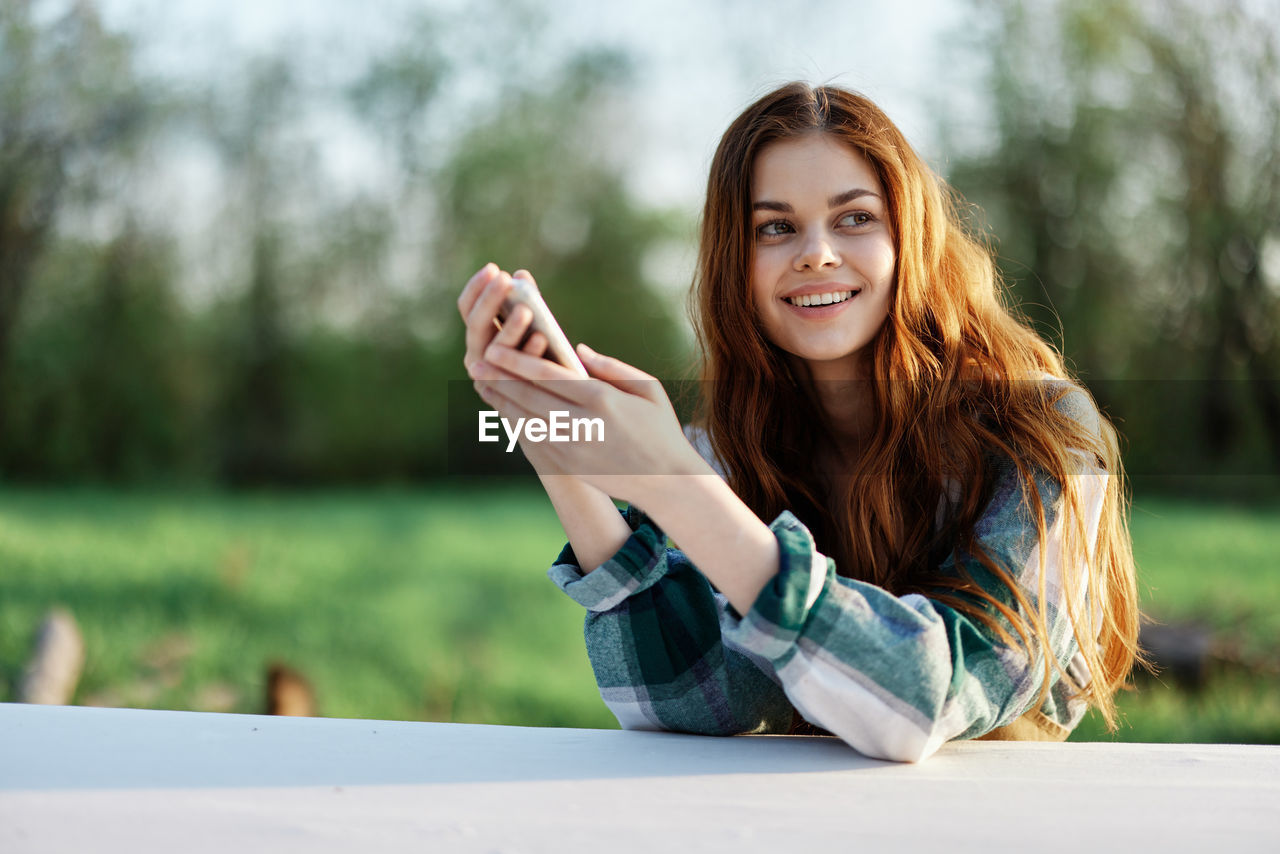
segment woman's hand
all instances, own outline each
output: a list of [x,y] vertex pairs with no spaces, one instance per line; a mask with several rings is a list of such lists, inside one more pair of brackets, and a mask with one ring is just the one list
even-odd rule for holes
[[[583,344],[577,351],[592,379],[580,379],[564,367],[505,346],[495,339],[472,369],[483,398],[509,419],[547,418],[550,411],[564,410],[569,418],[601,418],[606,440],[556,443],[520,440],[526,454],[574,475],[608,495],[638,505],[670,536],[741,614],[748,613],[763,587],[778,572],[779,550],[773,533],[709,466],[686,439],[660,382],[624,362],[594,353]],[[629,532],[612,535],[615,549]]]
[[[512,287],[512,276],[489,262],[471,277],[458,299],[457,305],[466,325],[464,365],[474,380],[473,366],[480,362],[487,347],[496,341],[501,347],[519,350],[535,358],[541,358],[549,345],[543,333],[533,332],[520,348],[520,342],[526,334],[532,321],[532,312],[525,306],[519,305],[499,330],[496,321],[498,312]],[[563,474],[549,467],[549,463],[536,454],[532,456],[526,455],[540,475]],[[527,272],[520,270],[515,275],[528,277]]]
[[[526,441],[522,439],[522,448],[537,472],[578,558],[586,570],[601,565],[631,536],[631,531],[607,495],[583,480],[556,469],[552,460],[538,452],[545,446]],[[520,305],[498,331],[494,322],[499,309],[511,288],[511,277],[492,264],[486,264],[467,284],[458,300],[458,308],[467,326],[464,364],[474,377],[487,348],[491,346],[506,348],[514,353],[532,321],[532,311]],[[544,335],[535,331],[518,351],[530,358],[541,357],[548,345]],[[516,276],[529,276],[523,271],[517,271]],[[545,359],[535,358],[539,362],[550,365]],[[476,385],[478,392],[482,386],[477,379]]]
[[577,350],[592,379],[583,380],[559,364],[516,349],[510,343],[523,333],[514,330],[510,338],[495,336],[469,370],[483,399],[514,425],[518,419],[539,419],[550,424],[553,412],[560,412],[562,424],[597,422],[602,428],[603,436],[584,429],[577,440],[554,441],[548,436],[537,442],[522,432],[519,445],[539,473],[546,469],[576,476],[614,497],[644,507],[652,504],[657,492],[672,482],[654,475],[714,474],[686,439],[667,396],[658,379],[618,360],[595,353],[583,344]]
[[[482,358],[485,348],[500,334],[495,322],[498,312],[511,289],[513,277],[489,262],[471,277],[457,301],[459,311],[466,325],[464,365],[470,373],[471,366]],[[503,329],[503,342],[508,346],[515,346],[519,342],[532,319],[532,313],[521,305]],[[535,332],[525,344],[523,351],[540,357],[548,346],[544,335]],[[517,271],[516,275],[528,275],[523,271]],[[521,327],[517,333],[515,326]]]

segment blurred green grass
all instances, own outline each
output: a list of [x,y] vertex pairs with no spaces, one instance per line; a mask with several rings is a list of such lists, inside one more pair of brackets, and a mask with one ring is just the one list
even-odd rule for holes
[[79,703],[256,712],[264,709],[264,672],[269,661],[280,660],[303,672],[315,687],[322,715],[575,726],[610,726],[613,721],[598,699],[582,642],[582,612],[544,576],[563,542],[559,524],[545,499],[524,488],[477,492],[366,492],[282,495],[166,494],[6,490],[0,494],[0,661],[12,700],[40,618],[57,603],[71,609],[85,637],[88,659],[76,698]]
[[[263,711],[265,667],[278,660],[302,671],[315,687],[321,714],[344,717],[590,727],[616,727],[596,692],[582,642],[582,611],[544,577],[564,538],[553,512],[536,485],[475,489],[241,494],[5,488],[0,495],[0,697],[12,701],[40,619],[54,605],[69,607],[86,637],[87,661],[75,701],[88,704],[246,712]],[[1215,628],[1249,656],[1275,655],[1280,629],[1280,509],[1167,499],[1137,500],[1132,524],[1145,609],[1161,621],[1194,621]],[[1228,668],[1197,694],[1147,679],[1119,702],[1128,725],[1112,736],[1091,715],[1072,740],[1280,742],[1280,685]]]
[[1099,717],[1091,712],[1072,735],[1072,741],[1110,740],[1151,742],[1280,743],[1280,679],[1275,668],[1280,662],[1280,506],[1272,502],[1237,504],[1164,498],[1134,500],[1131,527],[1139,573],[1139,594],[1147,617],[1159,623],[1193,625],[1213,633],[1217,650],[1231,652],[1235,662],[1211,661],[1206,684],[1194,691],[1175,683],[1168,674],[1138,677],[1135,689],[1117,698],[1123,726],[1109,734]]

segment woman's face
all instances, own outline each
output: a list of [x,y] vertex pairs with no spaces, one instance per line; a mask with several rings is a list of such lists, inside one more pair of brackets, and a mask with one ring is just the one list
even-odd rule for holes
[[[813,133],[768,145],[755,159],[752,176],[754,247],[751,288],[755,307],[767,336],[777,347],[807,362],[815,379],[854,379],[867,377],[869,345],[885,321],[894,282],[895,251],[884,191],[867,159],[829,134]],[[823,304],[804,307],[806,300]]]

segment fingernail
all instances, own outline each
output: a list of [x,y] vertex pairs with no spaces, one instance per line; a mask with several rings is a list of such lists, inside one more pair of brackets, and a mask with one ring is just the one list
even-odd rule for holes
[[589,346],[584,343],[579,343],[577,346],[580,353],[590,357],[595,357],[597,354]]
[[479,378],[483,376],[487,373],[487,366],[483,361],[478,361],[473,363],[468,370],[469,375],[474,378]]

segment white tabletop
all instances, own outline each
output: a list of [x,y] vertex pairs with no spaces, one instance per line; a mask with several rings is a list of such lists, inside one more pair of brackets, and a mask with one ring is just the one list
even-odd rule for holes
[[736,852],[839,851],[1280,851],[1280,746],[1063,744],[979,742],[949,744],[924,764],[903,765],[866,759],[836,739],[809,737],[715,738],[656,733],[253,716],[0,704],[0,851],[186,852],[227,851],[601,852],[731,850]]

